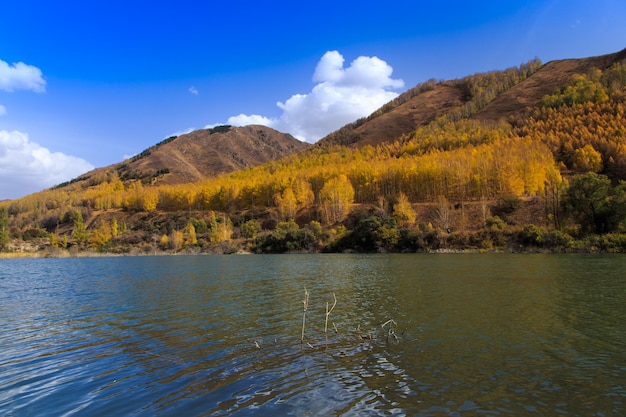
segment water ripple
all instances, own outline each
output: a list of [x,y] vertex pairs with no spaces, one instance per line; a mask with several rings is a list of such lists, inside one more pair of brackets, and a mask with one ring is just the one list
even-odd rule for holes
[[[425,256],[298,255],[292,256],[133,258],[10,261],[3,265],[0,291],[0,415],[108,416],[343,415],[471,416],[476,415],[623,415],[626,411],[626,360],[622,354],[626,338],[626,312],[622,297],[626,289],[626,262],[616,257]],[[305,286],[311,295],[303,344],[300,340],[302,328],[302,299]],[[329,333],[324,333],[325,308],[335,293],[339,303],[329,317]],[[380,326],[391,318],[399,324],[393,336]]]

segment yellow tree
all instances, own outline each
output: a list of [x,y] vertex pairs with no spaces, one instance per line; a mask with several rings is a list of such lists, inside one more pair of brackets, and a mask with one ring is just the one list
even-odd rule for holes
[[124,206],[128,209],[139,211],[152,211],[156,209],[159,199],[159,194],[157,190],[153,188],[145,188],[140,181],[137,181],[131,185],[126,194],[126,198],[124,204]]
[[196,230],[194,226],[191,222],[188,222],[185,231],[186,231],[185,246],[192,246],[197,244],[198,242],[196,232]]
[[346,175],[341,174],[328,180],[324,185],[320,191],[320,209],[321,215],[324,221],[329,224],[334,224],[342,221],[346,218],[354,199],[354,190]]
[[299,208],[304,208],[308,207],[312,205],[314,200],[314,196],[311,185],[307,179],[299,177],[294,180],[292,187]]
[[210,226],[210,241],[215,243],[216,242],[221,242],[229,240],[232,236],[233,232],[233,227],[232,222],[227,216],[223,217],[217,217],[212,211],[210,214],[209,228]]
[[116,218],[113,218],[111,221],[111,233],[113,237],[115,237],[119,235],[119,227],[118,222]]
[[113,235],[111,229],[111,227],[109,223],[105,221],[100,221],[99,227],[94,230],[91,234],[90,239],[90,246],[97,250],[103,250],[111,239]]
[[593,145],[587,144],[581,148],[575,149],[573,156],[573,168],[580,172],[592,172],[597,173],[602,170],[602,157],[600,153],[594,149]]
[[183,234],[182,232],[177,230],[173,230],[170,234],[169,240],[169,244],[170,248],[176,251],[182,248],[184,240],[183,238]]
[[416,213],[407,197],[404,193],[400,193],[395,204],[393,208],[393,215],[400,224],[411,224],[415,223],[416,217]]
[[153,211],[157,208],[159,195],[157,190],[153,188],[150,188],[145,191],[141,206],[144,211]]
[[164,233],[160,239],[159,247],[160,245],[161,249],[165,249],[164,250],[168,248],[169,248],[169,239],[167,235],[165,234]]
[[297,211],[298,206],[297,202],[296,197],[291,187],[287,187],[281,194],[277,194],[275,198],[279,215],[282,220],[286,221],[295,219]]
[[74,224],[73,235],[76,240],[78,244],[82,249],[88,241],[89,237],[89,233],[84,223],[82,212],[77,209],[74,214]]

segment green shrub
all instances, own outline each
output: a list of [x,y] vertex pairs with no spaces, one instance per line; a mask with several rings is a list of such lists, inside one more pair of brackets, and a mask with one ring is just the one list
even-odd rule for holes
[[485,224],[487,228],[491,229],[502,230],[504,229],[506,225],[504,221],[498,216],[496,215],[497,216],[489,217],[485,220]]
[[543,242],[544,230],[540,227],[533,224],[530,224],[525,226],[518,234],[518,240],[522,245],[527,246],[542,246]]
[[569,234],[563,231],[557,230],[553,230],[548,232],[543,235],[543,246],[547,248],[560,249],[566,249],[572,247],[574,240]]
[[279,253],[292,252],[304,250],[308,250],[317,243],[313,236],[304,229],[301,229],[295,221],[291,220],[286,222],[279,222],[276,228],[272,233],[268,233],[258,236],[255,243],[255,251],[261,253]]
[[241,224],[240,229],[241,236],[245,238],[255,238],[261,230],[261,226],[257,219],[252,219]]

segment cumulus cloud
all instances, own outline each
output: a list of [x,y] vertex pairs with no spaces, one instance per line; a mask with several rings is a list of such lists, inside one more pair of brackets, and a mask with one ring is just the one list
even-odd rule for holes
[[194,86],[190,86],[192,87],[189,87],[188,91],[192,94],[194,95],[198,95],[199,94],[199,90]]
[[[11,93],[17,90],[29,90],[41,93],[45,91],[46,83],[42,76],[41,70],[34,66],[25,64],[21,61],[10,66],[7,62],[0,60],[0,90]],[[7,114],[6,107],[0,104],[0,116]]]
[[251,115],[239,114],[241,115],[229,117],[227,124],[237,126],[254,125],[252,124],[269,126],[275,123],[271,119],[263,116],[255,114]]
[[398,95],[393,89],[402,88],[404,84],[403,80],[390,78],[394,69],[384,61],[376,57],[360,56],[351,63],[349,67],[344,68],[344,57],[337,51],[327,51],[319,61],[313,75],[313,81],[317,83],[308,94],[295,94],[283,102],[278,102],[277,106],[283,111],[279,118],[270,118],[256,114],[250,115],[241,114],[229,118],[228,123],[237,126],[249,124],[262,124],[289,133],[302,140],[313,142],[348,123],[370,114]]
[[58,152],[52,152],[36,143],[30,141],[27,134],[17,131],[0,130],[0,199],[11,198],[17,198],[52,186],[69,180],[93,169],[95,167],[83,159]]
[[20,62],[10,65],[6,62],[0,59],[0,89],[8,92],[12,92],[16,90],[30,90],[36,92],[45,92],[46,81],[43,79],[41,70],[37,67]]

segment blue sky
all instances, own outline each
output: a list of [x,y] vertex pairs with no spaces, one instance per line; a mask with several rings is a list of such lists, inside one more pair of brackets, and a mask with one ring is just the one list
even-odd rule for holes
[[478,72],[511,67],[538,56],[543,61],[614,53],[626,47],[626,4],[623,0],[475,1],[423,1],[296,2],[120,1],[60,2],[23,0],[3,3],[0,12],[0,199],[17,198],[75,177],[92,168],[117,163],[171,135],[218,124],[260,122],[312,142],[340,126],[368,114],[394,96],[430,78],[451,79]]

